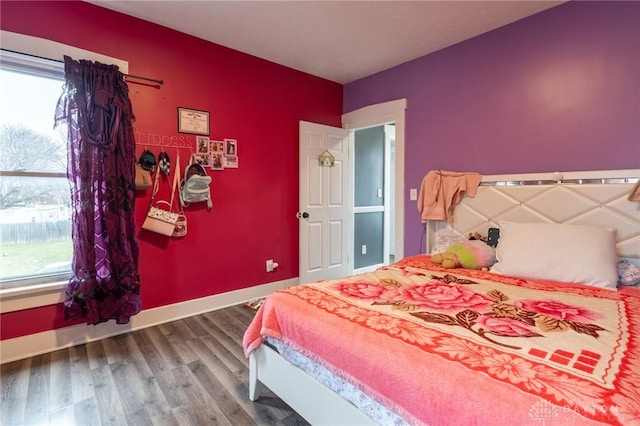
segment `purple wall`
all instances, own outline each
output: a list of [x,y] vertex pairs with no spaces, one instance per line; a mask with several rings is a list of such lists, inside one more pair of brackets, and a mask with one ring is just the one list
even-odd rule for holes
[[422,228],[414,201],[408,201],[408,188],[418,188],[424,175],[434,168],[490,174],[640,168],[640,2],[604,2],[567,3],[461,43],[345,86],[344,93],[344,111],[349,112],[364,106],[407,97],[405,150],[405,255],[419,253]]

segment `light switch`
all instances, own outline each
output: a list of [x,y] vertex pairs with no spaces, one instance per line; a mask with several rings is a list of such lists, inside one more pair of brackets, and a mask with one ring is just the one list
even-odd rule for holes
[[382,198],[383,194],[383,190],[382,188],[378,188],[377,191],[377,196],[378,198]]
[[410,200],[414,200],[413,201],[417,200],[417,189],[415,188],[411,188],[410,191]]

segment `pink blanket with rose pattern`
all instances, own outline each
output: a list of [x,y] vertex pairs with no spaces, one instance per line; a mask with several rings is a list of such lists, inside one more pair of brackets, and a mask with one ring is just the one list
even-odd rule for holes
[[370,273],[293,287],[275,293],[267,298],[244,336],[244,348],[247,356],[268,336],[281,340],[355,385],[368,395],[405,418],[411,424],[565,425],[570,424],[640,424],[640,289],[626,288],[614,291],[581,285],[506,277],[485,272],[459,269],[447,270],[429,262],[429,256],[417,255]]

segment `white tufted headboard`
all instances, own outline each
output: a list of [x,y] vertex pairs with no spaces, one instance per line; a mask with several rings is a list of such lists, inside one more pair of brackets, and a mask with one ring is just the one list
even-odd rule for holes
[[629,258],[634,264],[640,264],[640,203],[629,201],[627,197],[634,185],[640,179],[640,169],[621,170],[503,175],[490,175],[484,176],[475,197],[466,197],[455,207],[453,224],[442,221],[430,221],[427,225],[427,254],[439,234],[459,234],[465,236],[470,232],[476,232],[486,236],[490,227],[499,228],[500,221],[580,224],[616,228],[617,232],[617,250],[620,257]]

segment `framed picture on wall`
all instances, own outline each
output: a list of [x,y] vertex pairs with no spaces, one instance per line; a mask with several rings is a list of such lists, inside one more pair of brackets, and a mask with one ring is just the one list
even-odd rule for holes
[[178,107],[178,133],[186,133],[204,135],[210,135],[210,112]]
[[238,154],[238,147],[237,140],[233,139],[224,139],[225,145],[225,155],[228,156],[237,156]]
[[224,157],[224,167],[227,168],[238,168],[238,156],[233,155],[228,155]]
[[210,141],[208,137],[204,136],[197,136],[196,139],[196,153],[199,154],[208,154],[210,151]]
[[225,151],[225,146],[224,141],[214,140],[210,140],[209,145],[211,154],[218,153],[224,155]]
[[212,159],[211,168],[213,170],[224,170],[224,164],[225,162],[223,153],[213,153],[211,154],[210,154]]
[[199,154],[195,154],[194,157],[194,162],[203,166],[204,167],[211,167],[212,162],[211,155],[209,154],[203,154],[205,155]]

